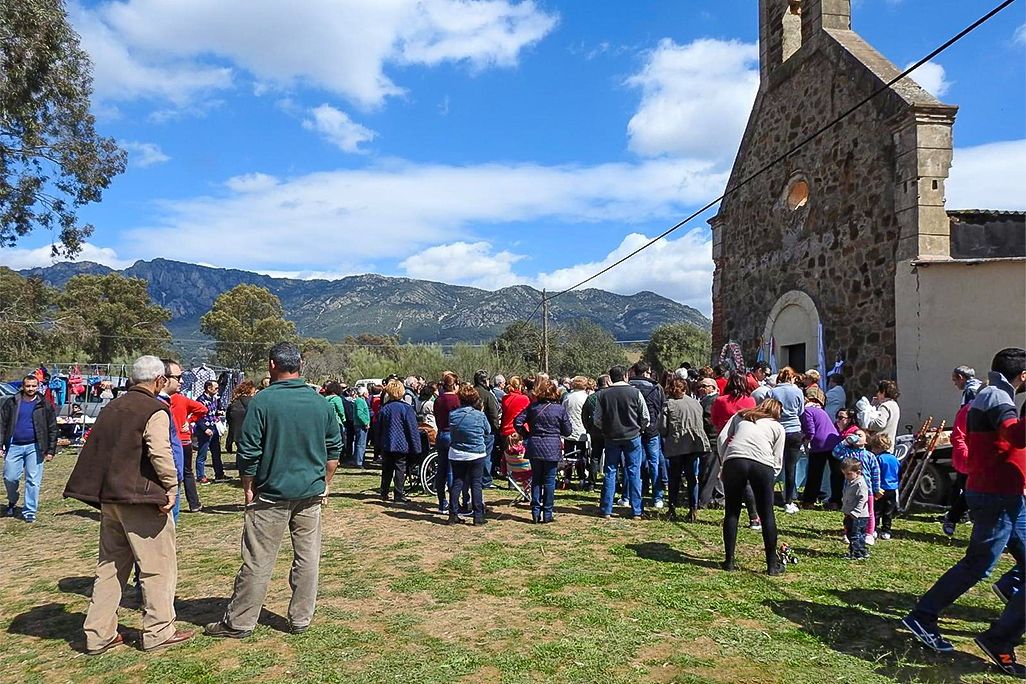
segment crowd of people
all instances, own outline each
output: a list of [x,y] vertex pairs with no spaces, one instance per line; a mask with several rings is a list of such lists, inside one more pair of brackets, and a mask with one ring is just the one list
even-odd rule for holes
[[[657,378],[644,360],[628,368],[616,366],[597,378],[505,377],[478,371],[469,383],[446,371],[436,384],[414,376],[390,376],[379,386],[349,388],[335,380],[313,389],[300,378],[300,355],[296,346],[282,342],[269,352],[269,382],[259,393],[252,383],[241,383],[228,407],[219,407],[215,382],[195,401],[180,394],[181,367],[174,361],[142,356],[133,367],[133,386],[101,412],[76,463],[64,493],[101,509],[100,558],[85,628],[87,653],[98,654],[123,643],[115,615],[123,585],[135,565],[144,598],[143,649],[151,650],[187,640],[192,634],[174,629],[175,535],[180,490],[192,512],[202,510],[196,483],[206,484],[205,459],[210,454],[216,480],[224,478],[220,436],[227,432],[226,449],[234,447],[246,505],[242,562],[225,615],[204,629],[211,636],[245,638],[254,629],[285,529],[292,539],[290,630],[304,632],[313,618],[320,551],[320,514],[339,461],[366,467],[368,438],[381,467],[380,498],[408,505],[408,469],[433,448],[437,454],[434,486],[440,512],[448,524],[488,522],[484,494],[510,461],[529,462],[531,522],[553,524],[558,485],[600,489],[598,515],[610,519],[618,506],[631,521],[663,508],[670,519],[694,522],[702,509],[723,508],[724,570],[733,571],[741,511],[747,509],[750,528],[761,530],[768,575],[784,572],[777,550],[776,510],[791,516],[814,507],[837,511],[851,561],[866,561],[870,546],[893,535],[901,466],[893,452],[900,418],[898,385],[882,379],[872,400],[847,396],[844,375],[832,373],[821,388],[819,372],[755,364],[751,371],[731,366],[692,368],[686,364]],[[977,642],[1004,671],[1023,673],[1012,651],[1023,635],[1026,456],[1023,416],[1016,413],[1014,395],[1026,389],[1026,350],[1009,348],[996,354],[986,387],[967,366],[954,369],[953,379],[963,398],[952,436],[959,487],[942,524],[949,535],[970,511],[974,523],[966,556],[931,589],[901,623],[927,646],[940,652],[952,648],[936,629],[938,612],[990,573],[1006,546],[1018,563],[994,587],[1008,609]],[[52,418],[27,377],[20,395],[0,406],[0,433],[10,516],[14,515],[21,473],[26,477],[25,521],[35,520],[42,463],[53,457]]]

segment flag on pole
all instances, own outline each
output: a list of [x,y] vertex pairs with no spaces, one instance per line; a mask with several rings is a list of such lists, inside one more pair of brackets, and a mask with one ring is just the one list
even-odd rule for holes
[[823,327],[821,321],[818,325],[817,360],[817,367],[820,373],[820,383],[824,392],[826,389],[826,382],[827,378],[826,367],[825,352],[823,336]]

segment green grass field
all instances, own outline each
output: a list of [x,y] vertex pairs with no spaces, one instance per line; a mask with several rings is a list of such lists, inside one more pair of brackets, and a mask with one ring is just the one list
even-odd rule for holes
[[[560,491],[555,525],[532,526],[527,509],[512,506],[505,489],[487,493],[493,516],[487,527],[446,527],[423,495],[410,507],[383,506],[372,493],[378,472],[341,471],[325,515],[319,604],[313,628],[298,637],[283,632],[287,596],[288,541],[283,547],[260,628],[245,641],[221,641],[202,636],[155,655],[124,647],[92,659],[77,651],[97,554],[97,512],[60,495],[74,459],[66,454],[47,467],[38,523],[0,519],[0,631],[0,682],[356,682],[365,683],[690,682],[1003,682],[971,642],[1001,608],[987,584],[978,586],[949,611],[941,626],[959,650],[946,656],[927,653],[895,626],[913,602],[962,552],[967,528],[950,544],[927,512],[897,522],[895,540],[877,542],[870,562],[854,564],[840,559],[839,514],[812,512],[780,517],[781,540],[794,546],[801,562],[778,579],[762,575],[761,536],[745,528],[739,538],[740,572],[728,574],[716,568],[722,554],[718,511],[704,511],[698,524],[596,518],[596,496]],[[221,616],[239,563],[241,491],[235,483],[201,486],[205,512],[183,515],[178,529],[179,577],[177,606],[181,628],[195,628]],[[121,610],[121,626],[138,629],[140,614],[129,597]]]

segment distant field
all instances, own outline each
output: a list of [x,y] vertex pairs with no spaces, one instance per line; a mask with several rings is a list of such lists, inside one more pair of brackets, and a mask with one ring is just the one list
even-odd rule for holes
[[[740,573],[721,572],[720,512],[705,511],[699,523],[603,521],[595,516],[596,496],[564,491],[557,496],[557,522],[546,526],[530,526],[528,511],[511,506],[505,489],[489,492],[492,520],[485,528],[445,527],[423,496],[408,508],[384,506],[370,493],[378,474],[342,471],[325,516],[320,601],[314,625],[305,635],[291,636],[282,631],[288,598],[286,541],[260,628],[247,641],[221,641],[203,637],[152,656],[126,647],[92,659],[76,652],[96,559],[97,513],[83,505],[59,498],[73,459],[63,455],[46,470],[41,516],[35,525],[0,519],[3,581],[0,585],[0,682],[226,682],[494,683],[579,682],[810,682],[1003,682],[972,644],[972,639],[1000,609],[988,585],[979,586],[949,612],[941,626],[959,650],[948,657],[926,653],[894,626],[918,595],[962,553],[967,528],[950,544],[927,513],[897,523],[896,539],[876,544],[869,564],[843,562],[837,514],[805,512],[781,519],[782,539],[795,547],[801,562],[780,579],[762,575],[761,536],[747,529],[740,532]],[[240,490],[235,483],[200,486],[206,510],[180,519],[178,609],[181,628],[193,628],[221,616],[239,563]],[[122,608],[122,627],[138,628],[139,610]]]

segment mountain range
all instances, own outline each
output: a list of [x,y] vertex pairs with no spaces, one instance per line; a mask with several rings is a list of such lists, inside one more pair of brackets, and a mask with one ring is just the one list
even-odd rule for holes
[[[77,274],[105,274],[115,272],[146,280],[153,301],[169,309],[173,316],[168,326],[175,337],[198,337],[200,317],[208,311],[217,296],[243,283],[267,288],[280,298],[287,318],[295,322],[300,335],[336,340],[361,333],[398,336],[402,341],[448,344],[460,342],[480,343],[492,339],[513,322],[531,316],[541,298],[541,292],[528,286],[513,286],[494,291],[414,279],[367,274],[332,280],[305,280],[273,277],[241,270],[217,268],[163,259],[136,262],[121,272],[93,262],[69,262],[20,271],[21,275],[38,277],[53,287],[60,287]],[[587,319],[601,326],[619,340],[644,340],[659,326],[672,323],[689,323],[708,330],[712,323],[698,310],[647,291],[628,296],[595,289],[584,289],[564,294],[549,305],[549,322],[557,324]]]

